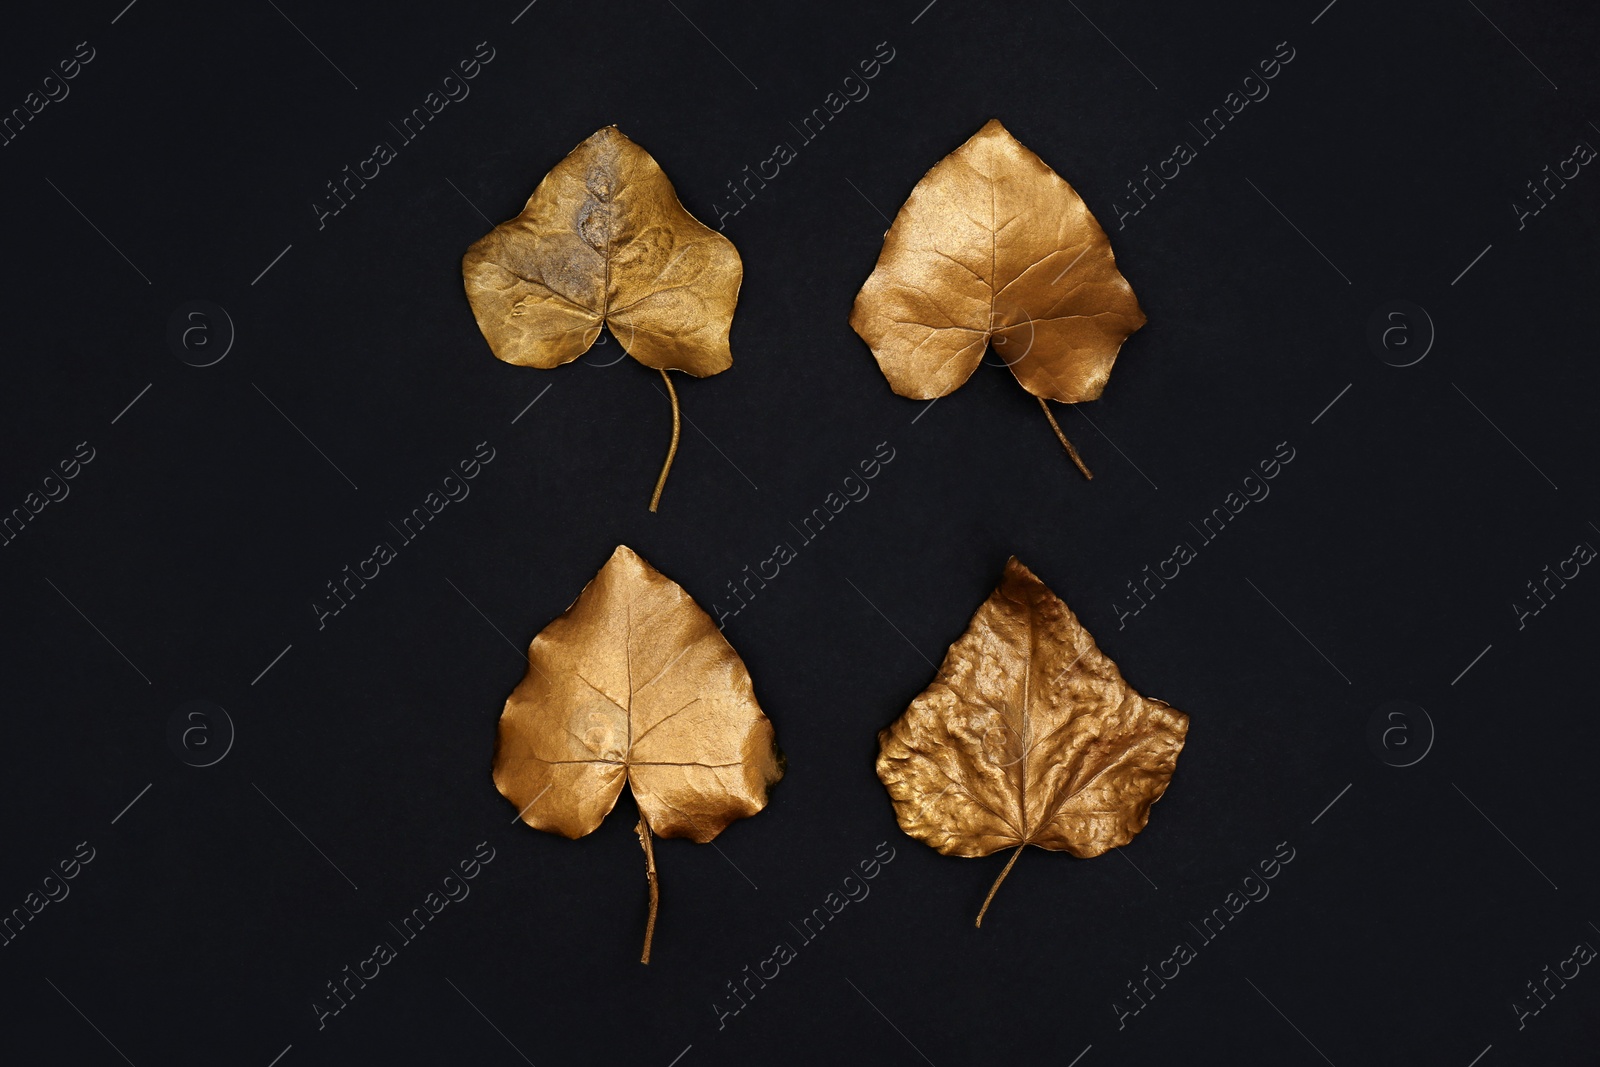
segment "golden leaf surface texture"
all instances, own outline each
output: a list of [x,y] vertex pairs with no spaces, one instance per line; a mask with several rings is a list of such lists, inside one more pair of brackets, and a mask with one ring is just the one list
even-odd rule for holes
[[696,220],[680,203],[668,178],[650,155],[614,127],[607,126],[585,140],[543,178],[517,217],[501,224],[471,246],[462,260],[465,288],[479,327],[498,358],[514,364],[550,369],[579,357],[595,342],[605,324],[629,355],[650,368],[679,370],[703,378],[731,367],[728,336],[742,278],[742,261],[730,240]]
[[652,902],[643,960],[647,963],[656,910],[656,880],[651,835],[708,843],[733,821],[759,812],[768,802],[768,788],[783,776],[771,723],[758,705],[747,668],[710,618],[686,592],[626,546],[620,546],[567,610],[535,636],[529,648],[527,673],[508,698],[500,721],[492,780],[529,826],[575,839],[596,830],[628,785],[640,810],[639,836],[646,855]]
[[1076,190],[994,119],[920,179],[887,232],[877,265],[857,296],[849,323],[870,347],[894,393],[919,400],[943,397],[963,384],[978,366],[991,342],[1025,389],[1039,398],[1071,403],[1095,399],[1101,394],[1123,341],[1147,321],[1130,286],[1119,271],[1107,236]]
[[1129,686],[1065,603],[1025,566],[1012,557],[996,590],[978,609],[964,634],[950,646],[937,678],[880,736],[876,773],[889,792],[900,828],[948,856],[983,857],[1008,847],[1037,846],[1087,859],[1129,842],[1146,825],[1150,807],[1166,790],[1187,733],[1188,717],[1160,700],[1144,697]]

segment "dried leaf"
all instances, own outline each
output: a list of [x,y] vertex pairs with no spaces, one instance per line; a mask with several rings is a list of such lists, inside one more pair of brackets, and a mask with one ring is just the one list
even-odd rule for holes
[[596,830],[627,784],[640,810],[639,834],[646,854],[652,900],[643,961],[648,962],[657,895],[651,834],[709,842],[733,821],[759,812],[767,804],[767,790],[782,774],[772,726],[757,703],[746,667],[712,621],[685,591],[626,546],[620,546],[565,613],[536,635],[529,649],[529,671],[507,700],[500,722],[492,776],[499,791],[517,807],[528,826],[576,839]]
[[997,589],[975,613],[965,633],[950,647],[937,679],[881,734],[876,773],[889,791],[901,829],[948,856],[983,857],[1005,848],[1033,845],[1087,859],[1127,843],[1146,825],[1150,806],[1166,790],[1187,732],[1188,717],[1165,703],[1134,692],[1064,602],[1013,557]]
[[[604,324],[633,358],[665,375],[670,368],[702,378],[726,370],[732,362],[728,336],[742,278],[741,260],[731,241],[696,220],[679,202],[672,185],[653,158],[614,127],[604,127],[584,141],[544,177],[517,217],[496,227],[470,247],[463,259],[464,286],[479,326],[498,359],[548,370],[579,357],[596,341]],[[677,399],[668,378],[674,413],[673,449],[677,443]]]
[[[849,322],[871,348],[894,393],[916,399],[941,398],[962,385],[979,365],[991,341],[1023,387],[1040,399],[1074,404],[1100,396],[1123,341],[1147,321],[1128,283],[1118,271],[1108,238],[1077,192],[994,119],[921,178],[888,230],[877,265],[857,296]],[[1081,469],[1082,464],[1051,416],[1052,426]]]

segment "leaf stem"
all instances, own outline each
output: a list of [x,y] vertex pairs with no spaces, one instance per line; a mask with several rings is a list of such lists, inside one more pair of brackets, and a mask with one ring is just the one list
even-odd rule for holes
[[1092,480],[1093,476],[1073,445],[1065,435],[1051,411],[1044,397],[1036,397],[1058,439],[1065,449],[1074,463],[1087,479]]
[[1020,856],[1027,843],[1018,846],[1016,850],[992,886],[976,918],[975,926],[981,928],[983,918],[998,889]]
[[664,368],[660,372],[666,385],[671,402],[673,423],[671,443],[666,459],[655,487],[649,509],[653,514],[657,510],[667,477],[675,457],[679,442],[680,430],[680,415],[678,399],[670,377]]
[[648,964],[656,921],[659,899],[658,878],[653,853],[651,835],[647,821],[641,813],[637,829],[646,858],[650,903],[641,959],[641,963]]

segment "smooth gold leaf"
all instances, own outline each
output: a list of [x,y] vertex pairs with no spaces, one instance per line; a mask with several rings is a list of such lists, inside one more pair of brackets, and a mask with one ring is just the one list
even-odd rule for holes
[[662,373],[673,407],[673,441],[650,507],[655,510],[679,440],[679,405],[667,369],[705,378],[732,365],[728,336],[742,279],[742,262],[732,242],[695,219],[680,203],[669,180],[651,155],[610,125],[592,134],[544,177],[518,216],[496,227],[467,250],[462,265],[465,288],[478,325],[498,359],[547,370],[576,359],[592,346],[605,325],[633,359]]
[[731,367],[728,335],[742,278],[741,259],[731,242],[687,213],[655,159],[610,125],[591,135],[545,176],[517,217],[496,227],[469,248],[463,260],[464,284],[478,324],[496,355],[507,362],[549,370],[584,354],[606,324],[628,353],[646,366],[706,377]]
[[[1123,341],[1147,321],[1132,290],[1119,271],[1106,234],[1076,191],[994,119],[920,179],[887,232],[878,262],[857,296],[849,323],[870,347],[894,393],[919,400],[945,396],[967,381],[991,344],[1026,390],[1043,401],[1080,402],[1100,397]],[[1052,426],[1086,476],[1088,471],[1051,417]]]
[[997,589],[975,613],[965,633],[950,647],[936,680],[881,734],[877,773],[889,792],[899,825],[906,833],[951,856],[983,857],[1005,848],[1034,845],[1088,859],[1129,842],[1147,823],[1150,805],[1165,792],[1187,733],[1188,717],[1160,700],[1144,697],[1130,687],[1064,602],[1013,557]]
[[626,546],[620,546],[566,612],[537,634],[530,647],[528,672],[505,703],[493,766],[494,783],[530,826],[574,839],[596,830],[627,784],[637,803],[651,889],[650,930],[655,918],[656,884],[651,835],[708,843],[734,820],[756,814],[766,805],[768,788],[782,776],[773,727],[757,703],[748,670],[707,614],[679,587]]

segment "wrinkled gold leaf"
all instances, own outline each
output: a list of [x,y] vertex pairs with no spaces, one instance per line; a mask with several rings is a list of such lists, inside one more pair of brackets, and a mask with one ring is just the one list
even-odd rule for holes
[[[1076,190],[994,119],[920,179],[887,232],[878,262],[856,298],[849,323],[868,344],[895,394],[917,399],[944,397],[964,383],[978,366],[991,342],[1024,388],[1042,401],[1079,402],[1100,397],[1123,341],[1147,321],[1132,290],[1118,270],[1107,236]],[[1083,465],[1051,417],[1052,425],[1076,462]]]
[[980,858],[1005,848],[1033,845],[1087,859],[1127,843],[1146,825],[1150,805],[1165,792],[1187,733],[1188,717],[1160,700],[1143,697],[1129,686],[1065,603],[1014,557],[996,590],[978,609],[965,632],[949,649],[937,679],[879,737],[878,776],[889,791],[900,827],[946,855]]
[[493,766],[493,781],[529,826],[575,839],[596,830],[627,784],[638,805],[652,899],[650,930],[654,926],[656,883],[650,834],[709,842],[733,821],[759,812],[767,804],[767,790],[782,774],[771,724],[757,703],[748,670],[710,618],[686,592],[627,547],[620,546],[567,610],[537,635],[529,647],[529,670],[505,703]]
[[680,203],[669,180],[651,155],[610,125],[587,138],[543,178],[517,217],[499,225],[467,249],[462,266],[465,287],[476,321],[498,359],[548,370],[582,356],[606,326],[632,358],[663,373],[675,416],[672,444],[651,508],[654,512],[678,442],[678,402],[667,369],[705,378],[732,365],[728,336],[742,278],[742,262],[730,240],[696,220]]

